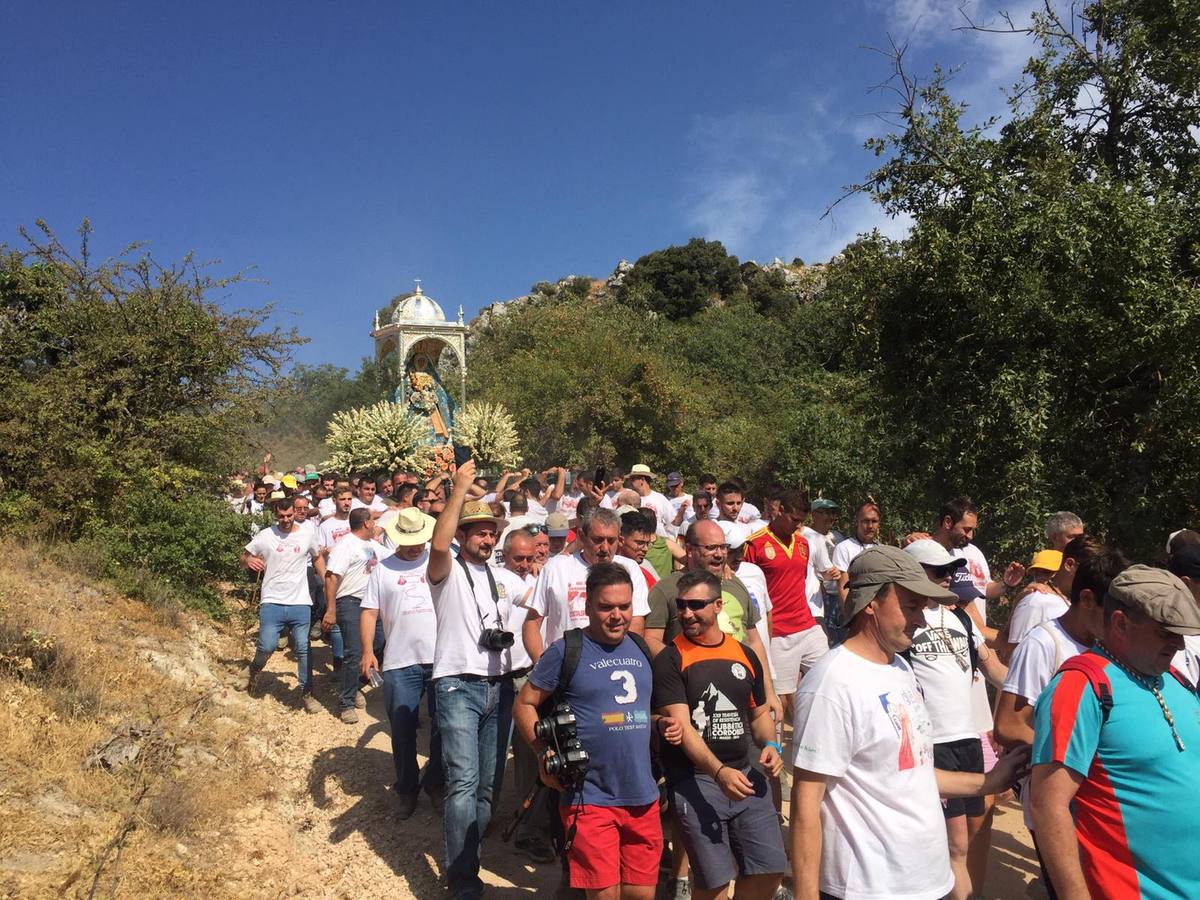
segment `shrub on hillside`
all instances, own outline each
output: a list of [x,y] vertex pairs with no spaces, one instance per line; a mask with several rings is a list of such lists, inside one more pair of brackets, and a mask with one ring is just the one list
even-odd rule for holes
[[124,495],[112,523],[99,523],[90,528],[84,543],[92,557],[92,565],[126,591],[149,601],[175,600],[220,615],[223,609],[211,584],[216,580],[233,580],[239,577],[238,557],[249,536],[247,520],[222,502],[202,495],[179,496],[145,485]]

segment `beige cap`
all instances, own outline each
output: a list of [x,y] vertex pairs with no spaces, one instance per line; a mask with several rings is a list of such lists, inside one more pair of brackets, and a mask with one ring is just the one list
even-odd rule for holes
[[957,595],[929,580],[921,565],[913,556],[898,548],[886,545],[875,545],[861,552],[851,563],[848,570],[848,593],[843,612],[843,621],[847,623],[867,606],[885,585],[894,583],[925,597],[935,600],[942,604],[950,605],[958,602]]
[[1127,568],[1113,579],[1108,590],[1108,597],[1147,616],[1171,632],[1182,635],[1200,635],[1200,611],[1191,593],[1181,580],[1166,570],[1139,564]]

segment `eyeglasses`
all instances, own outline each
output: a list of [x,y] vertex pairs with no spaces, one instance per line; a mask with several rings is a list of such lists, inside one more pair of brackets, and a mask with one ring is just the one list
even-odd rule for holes
[[697,613],[722,598],[716,597],[701,599],[693,599],[681,597],[675,597],[675,603],[677,610],[681,612],[688,609]]
[[712,544],[707,544],[689,543],[689,545],[703,551],[710,553],[721,551],[728,551],[729,547],[728,543]]
[[534,555],[523,555],[519,556],[515,555],[506,555],[506,559],[513,562],[530,562],[534,559]]

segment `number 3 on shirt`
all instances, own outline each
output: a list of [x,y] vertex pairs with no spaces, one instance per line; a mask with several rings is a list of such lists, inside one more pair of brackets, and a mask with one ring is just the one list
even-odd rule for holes
[[637,698],[637,691],[636,682],[633,674],[627,670],[615,670],[610,675],[610,681],[621,681],[622,690],[614,698],[615,702],[619,704],[629,704],[635,702]]

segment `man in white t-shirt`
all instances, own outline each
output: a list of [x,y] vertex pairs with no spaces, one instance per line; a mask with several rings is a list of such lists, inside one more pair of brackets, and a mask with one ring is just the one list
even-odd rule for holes
[[624,487],[624,477],[620,469],[615,469],[608,473],[604,484],[595,486],[601,488],[603,492],[599,500],[599,508],[615,509],[618,504],[617,495]]
[[[940,510],[936,528],[930,536],[953,555],[967,560],[966,567],[978,596],[964,608],[986,640],[995,642],[998,632],[987,625],[987,603],[1002,598],[1007,590],[1017,585],[1024,575],[1024,566],[1013,561],[1006,569],[1002,581],[993,581],[988,563],[981,550],[973,543],[979,520],[978,510],[969,498],[960,496],[947,501]],[[990,848],[991,827],[994,813],[994,798],[985,798],[985,810],[982,816],[969,815],[970,855],[968,863],[972,883],[983,884]],[[982,680],[974,684],[973,706],[985,756],[985,768],[995,759],[990,734],[992,727],[991,706]]]
[[[499,805],[505,767],[505,759],[511,743],[513,762],[513,779],[518,803],[523,801],[539,778],[537,757],[523,740],[512,741],[512,705],[525,683],[533,664],[520,638],[526,614],[526,603],[536,581],[532,573],[536,558],[535,538],[527,529],[507,532],[503,548],[504,568],[520,579],[526,589],[524,594],[513,603],[508,627],[518,637],[512,649],[513,655],[511,677],[501,701],[501,720],[498,732],[497,760],[493,794],[493,810]],[[527,811],[517,828],[514,849],[536,863],[551,863],[556,857],[550,841],[551,827],[550,813],[556,813],[557,795],[550,794]],[[556,512],[550,517],[562,515]]]
[[349,486],[337,488],[333,498],[334,510],[331,515],[322,519],[318,529],[319,540],[322,554],[328,559],[329,552],[337,542],[351,530],[349,520],[354,496]]
[[[1195,601],[1200,607],[1200,545],[1183,545],[1169,556],[1167,569],[1182,581],[1192,594]],[[1184,649],[1178,652],[1173,661],[1174,667],[1185,674],[1194,685],[1200,685],[1200,635],[1184,635]]]
[[[875,545],[881,525],[881,512],[879,506],[873,501],[868,500],[860,505],[855,511],[853,535],[844,539],[835,546],[831,559],[833,567],[838,570],[838,581],[839,603],[844,604],[847,592],[848,570],[852,561],[865,550]],[[844,617],[841,626],[845,627],[846,623]]]
[[[932,726],[935,766],[945,771],[984,772],[984,752],[973,708],[974,685],[985,678],[997,688],[1001,685],[1007,670],[988,646],[972,619],[956,604],[940,604],[932,600],[925,609],[925,625],[914,633],[912,647],[904,654],[920,686]],[[982,817],[985,811],[983,797],[947,800],[943,804],[952,867],[955,877],[954,898],[965,898],[982,893],[983,884],[973,885],[967,864],[969,844],[968,817]],[[909,544],[904,551],[920,563],[929,580],[952,591],[951,578],[966,566],[966,560],[951,556],[944,546],[930,539],[920,539]],[[970,603],[978,592],[968,580],[962,581],[971,594],[959,598]]]
[[523,629],[524,646],[535,664],[545,647],[560,637],[569,629],[586,627],[588,620],[586,609],[586,578],[591,567],[600,562],[616,562],[628,570],[633,584],[632,630],[639,634],[643,633],[645,616],[649,613],[648,592],[645,578],[639,566],[631,560],[617,555],[620,539],[620,521],[614,511],[599,508],[592,511],[577,527],[579,553],[551,557],[544,566],[527,602],[528,612]]
[[958,598],[929,580],[918,562],[895,547],[877,546],[864,550],[850,565],[845,606],[849,637],[820,660],[800,684],[795,697],[795,769],[791,803],[793,887],[797,898],[883,898],[891,900],[935,900],[947,896],[954,884],[939,797],[956,798],[984,795],[1006,787],[1017,771],[1017,757],[1005,758],[989,775],[935,770],[931,722],[912,670],[900,655],[912,645],[912,635],[924,624],[927,601],[950,604]]
[[[502,523],[482,501],[464,502],[475,475],[475,462],[469,459],[454,472],[451,491],[432,534],[427,571],[438,626],[432,673],[438,727],[441,732],[446,789],[443,817],[446,879],[453,900],[479,900],[483,885],[479,877],[479,842],[490,821],[501,696],[512,669],[513,632],[508,631],[512,604],[524,596],[525,585],[513,572],[488,566]],[[452,543],[457,537],[458,555],[452,553]]]
[[1074,567],[1063,567],[1063,553],[1053,550],[1042,550],[1035,554],[1027,571],[1033,573],[1032,583],[1013,603],[1008,625],[1005,652],[1010,656],[1022,640],[1041,623],[1058,618],[1069,609],[1068,599]]
[[1068,511],[1060,511],[1054,513],[1046,520],[1044,528],[1047,544],[1050,548],[1061,552],[1068,543],[1085,532],[1085,525],[1078,515]]
[[[395,775],[394,790],[398,819],[410,818],[416,807],[419,787],[438,803],[443,791],[442,741],[438,725],[435,696],[431,684],[438,623],[426,571],[429,558],[426,546],[433,534],[434,520],[410,506],[389,524],[389,541],[394,547],[394,553],[381,559],[371,571],[361,604],[358,633],[362,657],[357,671],[369,679],[373,670],[382,676],[384,703],[390,731]],[[423,780],[418,773],[417,738],[420,701],[425,695],[431,728],[428,763]]]
[[688,505],[688,510],[680,526],[679,533],[684,535],[697,520],[704,520],[715,517],[710,515],[713,509],[713,497],[703,490],[692,495],[691,501]]
[[[1104,635],[1103,609],[1109,583],[1131,564],[1119,551],[1102,548],[1078,565],[1070,590],[1069,609],[1057,618],[1040,623],[1021,641],[1012,657],[996,710],[994,734],[1001,745],[1008,748],[1031,745],[1034,740],[1034,713],[1038,698],[1065,661],[1090,649]],[[1037,845],[1031,812],[1029,779],[1022,780],[1021,797],[1025,824]],[[1043,880],[1048,886],[1051,882],[1043,866]]]
[[667,497],[652,488],[652,480],[657,477],[647,465],[637,463],[631,469],[625,481],[639,496],[641,509],[652,511],[655,518],[656,533],[662,536],[670,536],[668,526],[672,523],[675,513],[675,509]]
[[[351,530],[340,537],[328,555],[325,578],[326,611],[321,622],[322,629],[330,633],[335,626],[341,632],[343,644],[343,663],[340,669],[340,687],[338,699],[339,716],[345,724],[356,724],[358,720],[357,708],[362,701],[358,686],[359,665],[363,648],[360,638],[360,605],[366,590],[369,576],[379,558],[387,555],[387,551],[372,539],[373,529],[369,510],[359,509],[351,512],[348,521]],[[375,640],[377,654],[382,651],[383,631],[379,628]]]
[[332,516],[336,513],[336,504],[335,497],[344,489],[349,490],[353,500],[353,490],[347,480],[338,476],[330,476],[336,478],[335,482],[330,489],[328,496],[318,502],[317,508],[320,519],[323,520]]
[[969,498],[960,496],[947,501],[940,511],[937,526],[931,535],[917,534],[909,538],[931,537],[954,555],[965,559],[973,581],[982,595],[968,611],[978,627],[988,640],[995,640],[997,632],[986,623],[988,601],[1000,599],[1009,588],[1016,586],[1024,575],[1024,566],[1014,560],[1006,569],[1002,581],[993,581],[988,563],[981,550],[972,543],[978,527],[978,510]]
[[673,471],[668,474],[666,480],[666,495],[671,507],[671,515],[667,527],[668,537],[677,538],[683,531],[683,524],[691,508],[692,496],[684,490],[684,480],[681,472]]
[[575,519],[579,502],[585,497],[591,497],[592,477],[589,473],[581,470],[574,473],[571,477],[569,485],[555,501],[552,509],[548,506],[549,513],[556,512],[565,516],[568,521]]
[[730,479],[717,487],[713,505],[709,512],[709,517],[721,521],[731,521],[743,524],[757,524],[763,518],[760,510],[751,503],[745,500],[746,486],[740,479]]
[[810,550],[810,605],[814,615],[830,637],[837,633],[839,619],[838,610],[837,579],[841,572],[833,566],[832,553],[842,536],[833,529],[839,507],[835,501],[825,498],[816,498],[811,505],[811,526],[802,526],[802,533],[808,541]]
[[257,533],[245,547],[240,559],[241,565],[263,575],[260,589],[259,630],[255,656],[248,669],[247,692],[257,697],[260,673],[277,646],[281,631],[290,628],[292,645],[297,658],[298,680],[304,709],[310,713],[320,712],[321,707],[312,694],[312,673],[309,639],[312,599],[309,592],[307,569],[310,558],[319,576],[324,577],[325,563],[320,554],[315,528],[298,526],[295,521],[294,500],[284,496],[273,503],[276,524]]
[[351,509],[366,508],[371,511],[373,520],[377,518],[389,508],[383,499],[377,495],[376,483],[370,476],[362,475],[356,494],[352,501]]

